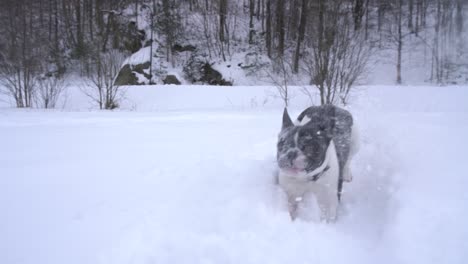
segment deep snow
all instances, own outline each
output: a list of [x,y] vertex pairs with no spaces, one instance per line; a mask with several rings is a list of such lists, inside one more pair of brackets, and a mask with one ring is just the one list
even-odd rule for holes
[[[335,224],[315,223],[312,206],[304,209],[302,219],[290,222],[282,191],[274,183],[276,138],[281,122],[281,103],[274,95],[273,88],[259,87],[146,86],[128,88],[122,112],[89,112],[85,97],[71,96],[64,111],[23,111],[1,108],[0,116],[0,263],[50,264],[61,263],[360,263],[468,263],[468,203],[466,163],[468,144],[468,87],[360,87],[348,108],[354,115],[360,129],[361,147],[352,164],[354,182],[346,184],[339,221]],[[290,111],[295,117],[309,102],[297,90]]]

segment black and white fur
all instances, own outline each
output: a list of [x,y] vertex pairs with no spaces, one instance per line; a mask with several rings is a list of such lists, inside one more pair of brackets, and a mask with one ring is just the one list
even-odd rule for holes
[[297,211],[298,203],[310,192],[315,195],[321,212],[321,219],[327,221],[335,221],[337,214],[337,210],[341,194],[343,181],[351,181],[352,177],[349,168],[349,161],[351,157],[357,150],[357,142],[356,131],[351,114],[346,110],[330,105],[308,107],[298,117],[294,124],[285,108],[283,115],[283,122],[277,145],[277,160],[279,167],[278,183],[287,194],[290,215],[293,220],[297,217]]

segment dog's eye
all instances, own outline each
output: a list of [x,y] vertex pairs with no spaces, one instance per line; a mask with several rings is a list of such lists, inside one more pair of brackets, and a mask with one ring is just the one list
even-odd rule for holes
[[280,139],[278,142],[277,146],[280,150],[283,146],[284,144],[284,139]]
[[303,144],[304,151],[308,153],[311,153],[313,150],[313,146],[311,144],[307,144],[307,142],[304,143],[306,144]]
[[311,141],[309,142],[305,142],[304,147],[306,153],[309,153],[315,156],[319,156],[321,152],[321,150],[320,145],[315,142]]
[[306,146],[310,146],[314,144],[314,138],[311,136],[307,136],[301,139],[301,143],[299,144]]

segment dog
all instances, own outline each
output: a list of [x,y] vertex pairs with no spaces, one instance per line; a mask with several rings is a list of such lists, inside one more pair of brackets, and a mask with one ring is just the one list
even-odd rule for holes
[[346,110],[332,105],[311,106],[300,114],[294,124],[291,119],[285,107],[284,111],[281,130],[278,137],[277,150],[277,161],[279,169],[278,182],[287,195],[289,212],[292,220],[296,219],[298,205],[303,199],[306,194],[311,193],[315,195],[320,211],[320,220],[328,222],[335,222],[337,215],[337,210],[341,197],[343,182],[350,182],[352,177],[349,167],[350,158],[357,152],[358,146],[357,135],[352,115]]

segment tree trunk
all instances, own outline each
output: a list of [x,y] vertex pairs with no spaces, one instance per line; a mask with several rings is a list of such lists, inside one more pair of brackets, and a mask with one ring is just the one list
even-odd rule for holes
[[385,13],[385,9],[386,1],[388,0],[379,0],[378,13],[378,31],[381,32],[382,27]]
[[257,5],[256,18],[258,22],[260,20],[261,8],[261,0],[257,0]]
[[95,6],[94,10],[95,14],[95,18],[97,26],[98,32],[97,34],[102,38],[105,30],[104,27],[104,21],[102,9],[102,1],[100,0],[96,0],[95,2]]
[[356,31],[360,29],[361,27],[362,22],[362,18],[364,14],[364,0],[354,0],[354,10],[353,8],[354,23],[355,27],[354,28]]
[[459,35],[460,37],[463,32],[463,26],[464,22],[463,15],[463,9],[464,1],[462,0],[457,0],[456,7],[456,30],[458,35]]
[[94,13],[93,8],[93,0],[89,0],[88,7],[88,19],[89,33],[91,41],[95,40],[94,39],[94,30],[93,17]]
[[266,18],[265,13],[265,0],[261,0],[261,18],[262,32],[266,31],[265,30],[265,16]]
[[398,0],[398,27],[397,54],[397,81],[396,79],[397,84],[401,84],[402,82],[401,72],[402,56],[403,37],[402,34],[402,8],[403,0]]
[[43,4],[43,0],[39,0],[39,19],[41,28],[45,27],[44,26],[44,17]]
[[457,42],[458,42],[457,46],[458,52],[461,52],[463,50],[464,42],[462,36],[464,28],[463,26],[464,22],[463,13],[463,7],[464,3],[463,0],[459,0],[457,1],[456,12],[456,19],[455,17],[456,23],[456,30],[458,37]]
[[153,70],[152,72],[153,66],[153,57],[154,33],[153,34],[154,30],[154,5],[153,7],[153,11],[150,18],[151,19],[150,30],[151,30],[150,35],[150,60],[149,79],[149,84],[152,85],[153,83]]
[[54,0],[54,37],[54,47],[57,52],[59,48],[58,30],[59,24],[58,4],[58,0]]
[[171,62],[173,68],[175,66],[174,63],[172,53],[173,39],[173,35],[172,31],[175,28],[171,28],[170,24],[171,19],[170,6],[169,0],[164,0],[162,1],[163,5],[163,11],[165,19],[164,20],[166,25],[164,25],[165,29],[166,41],[166,60],[167,62]]
[[365,25],[365,40],[368,40],[369,22],[369,4],[370,0],[366,0],[365,9],[365,18],[366,16]]
[[427,4],[427,0],[421,0],[421,26],[424,28],[426,25],[426,20]]
[[52,31],[53,25],[53,18],[52,20],[53,9],[52,0],[49,0],[49,10],[48,17],[48,39],[50,43],[52,43],[53,29]]
[[227,0],[220,0],[220,2],[219,7],[220,5],[219,14],[219,38],[221,42],[225,42],[225,30],[226,22],[227,4]]
[[304,39],[306,26],[307,22],[308,6],[308,0],[302,0],[301,11],[299,29],[296,46],[293,69],[294,73],[298,73],[299,67],[299,60],[300,56],[301,44],[302,43]]
[[285,44],[285,38],[284,17],[284,0],[277,0],[276,13],[276,20],[277,18],[276,27],[276,33],[278,41],[277,52],[278,52],[278,56],[282,58],[284,54]]
[[221,54],[224,62],[225,60],[226,62],[226,58],[224,50],[224,45],[226,41],[225,32],[226,25],[227,7],[227,0],[220,0],[219,9],[219,22],[220,20],[219,27],[219,37],[221,50]]
[[432,63],[431,80],[434,81],[434,80],[438,83],[442,82],[441,81],[440,70],[440,53],[439,46],[440,38],[441,16],[441,0],[437,0],[437,6],[436,17],[435,28],[434,41],[433,48]]
[[265,0],[267,1],[266,6],[266,32],[265,37],[266,35],[266,42],[265,40],[267,52],[268,57],[271,58],[272,56],[272,38],[271,33],[272,23],[271,4],[271,0]]
[[[139,0],[135,0],[135,22],[137,27],[138,27],[138,23],[139,7]],[[189,1],[190,5],[190,11],[192,11],[192,4],[191,0]]]
[[111,30],[112,24],[113,24],[114,14],[113,12],[110,12],[108,15],[106,27],[105,32],[103,33],[102,42],[102,46],[101,48],[103,53],[107,51],[107,45]]
[[287,38],[288,40],[293,39],[297,39],[300,21],[300,0],[293,0],[289,2],[289,9],[290,11],[289,16],[289,20],[287,30]]
[[409,12],[408,23],[408,27],[411,33],[413,30],[413,16],[414,4],[414,0],[409,0],[408,4],[409,6]]
[[76,41],[77,39],[76,47],[77,57],[79,58],[83,57],[84,49],[84,41],[82,29],[82,21],[81,6],[81,2],[80,0],[76,0],[75,2],[75,6],[76,26]]
[[255,10],[255,0],[249,0],[249,9],[250,13],[249,26],[249,44],[253,44],[254,30],[254,25],[253,21]]
[[319,87],[321,99],[321,104],[323,105],[327,103],[326,98],[325,81],[326,69],[324,69],[324,63],[322,58],[324,50],[323,45],[324,47],[324,21],[325,5],[324,0],[319,0],[318,15],[319,19],[317,37],[317,51],[315,61],[319,62],[317,66],[318,68],[316,71],[315,81],[317,86]]
[[420,22],[421,3],[421,0],[416,0],[416,8],[415,23],[415,27],[414,31],[416,36],[420,35],[419,34]]

